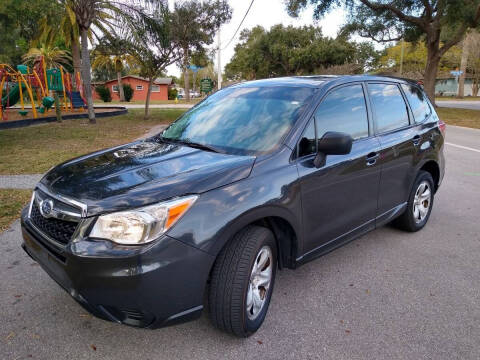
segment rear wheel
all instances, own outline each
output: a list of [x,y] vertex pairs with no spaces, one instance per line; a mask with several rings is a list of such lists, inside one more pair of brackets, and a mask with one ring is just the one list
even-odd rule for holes
[[217,328],[241,337],[247,337],[257,331],[265,319],[274,285],[277,263],[277,253],[275,240],[271,231],[267,228],[256,226],[248,226],[235,235],[232,239],[220,253],[213,268],[209,293],[209,307],[211,320]]
[[409,198],[406,211],[397,219],[393,223],[403,230],[414,232],[423,228],[427,222],[430,216],[433,204],[434,196],[434,185],[432,175],[425,171],[420,171],[416,179]]

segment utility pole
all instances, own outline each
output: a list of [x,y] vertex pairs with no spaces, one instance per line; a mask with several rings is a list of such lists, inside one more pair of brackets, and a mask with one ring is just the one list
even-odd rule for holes
[[402,38],[401,49],[401,53],[400,66],[400,70],[399,71],[401,77],[403,72],[403,67],[404,55],[405,43],[403,39]]
[[221,50],[220,31],[220,27],[219,27],[217,37],[218,35],[218,45],[217,52],[218,50],[217,57],[217,69],[218,75],[217,86],[218,90],[220,90],[222,86],[222,76],[221,57]]

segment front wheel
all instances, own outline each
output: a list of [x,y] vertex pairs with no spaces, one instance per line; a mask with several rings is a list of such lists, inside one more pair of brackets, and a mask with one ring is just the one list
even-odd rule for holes
[[277,263],[277,253],[275,239],[270,229],[258,226],[248,226],[235,235],[220,253],[213,268],[209,293],[209,307],[211,320],[216,327],[240,337],[245,337],[249,336],[258,330],[265,319],[274,285]]
[[432,176],[427,171],[420,171],[416,179],[409,198],[406,211],[393,223],[400,228],[407,231],[414,232],[423,228],[429,219],[433,205],[434,195],[434,184]]

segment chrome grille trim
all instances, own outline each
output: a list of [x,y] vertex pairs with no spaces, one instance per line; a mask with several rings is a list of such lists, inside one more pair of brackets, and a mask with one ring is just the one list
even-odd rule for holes
[[52,198],[69,205],[74,207],[80,210],[80,217],[84,218],[87,217],[87,205],[83,203],[65,196],[51,193],[43,184],[39,183],[38,182],[37,187],[37,188]]

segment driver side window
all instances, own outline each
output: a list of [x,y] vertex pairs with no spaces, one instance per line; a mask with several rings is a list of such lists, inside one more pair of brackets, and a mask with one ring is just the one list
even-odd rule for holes
[[315,114],[317,133],[318,140],[328,131],[342,132],[351,135],[354,140],[366,137],[368,137],[368,120],[366,104],[362,85],[356,84],[341,87],[330,92],[324,99],[319,106]]

